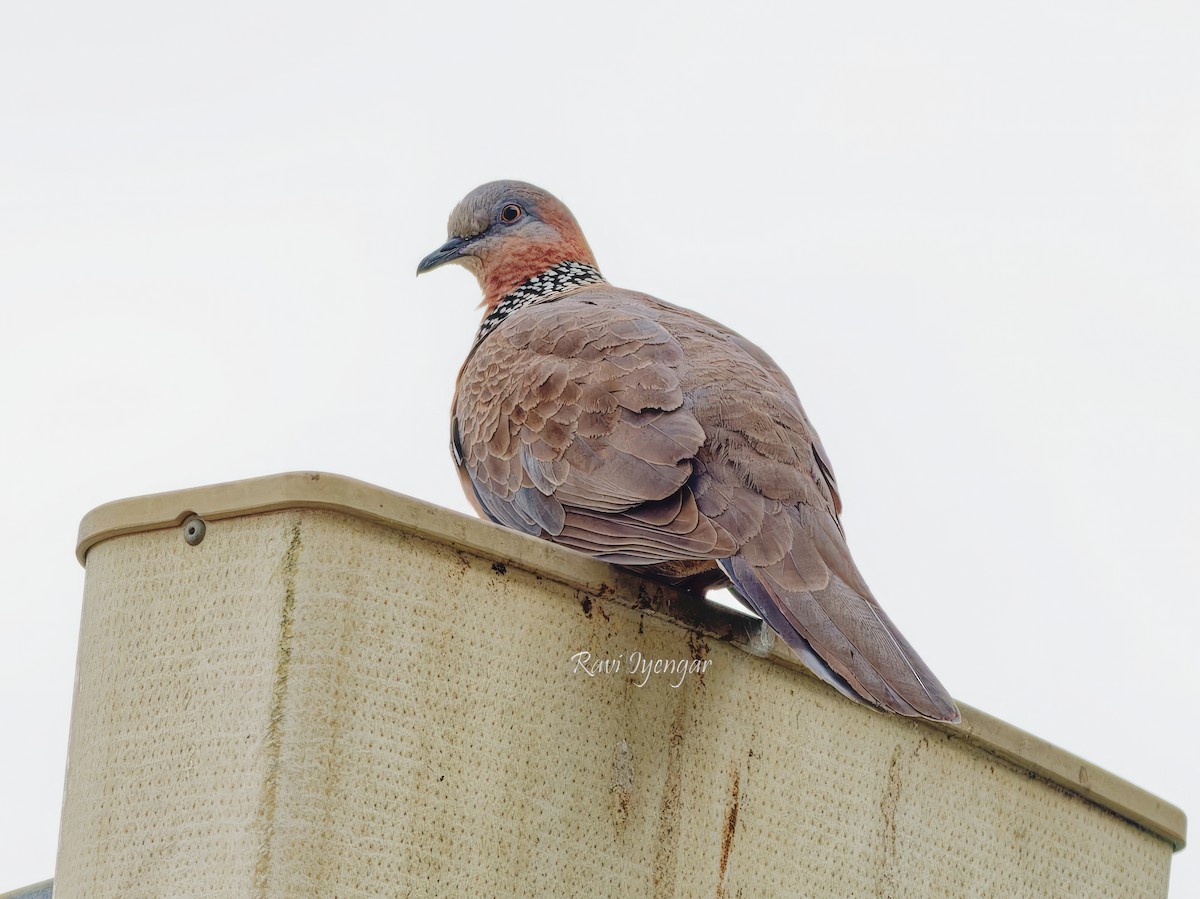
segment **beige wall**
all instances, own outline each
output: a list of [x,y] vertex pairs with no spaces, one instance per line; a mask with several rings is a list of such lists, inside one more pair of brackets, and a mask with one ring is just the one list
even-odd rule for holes
[[[804,674],[636,607],[635,579],[616,577],[617,592],[600,596],[457,546],[338,511],[289,509],[209,520],[204,542],[189,547],[176,527],[107,538],[90,547],[55,896],[207,895],[320,896],[1018,896],[1165,897],[1172,844],[945,731],[859,708]],[[641,688],[624,673],[588,677],[570,659],[583,649],[595,657],[701,658],[710,662],[702,675],[651,677]]]

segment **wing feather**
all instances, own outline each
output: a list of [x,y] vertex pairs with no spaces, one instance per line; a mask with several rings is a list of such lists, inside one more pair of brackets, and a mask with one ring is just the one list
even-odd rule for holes
[[646,566],[706,585],[714,580],[706,562],[716,559],[739,593],[817,675],[851,698],[899,713],[952,721],[959,715],[948,694],[879,607],[850,556],[839,521],[841,502],[830,462],[787,377],[764,351],[713,321],[649,297],[603,286],[515,311],[476,347],[461,371],[453,408],[452,443],[465,489],[481,513],[502,524],[620,564]]

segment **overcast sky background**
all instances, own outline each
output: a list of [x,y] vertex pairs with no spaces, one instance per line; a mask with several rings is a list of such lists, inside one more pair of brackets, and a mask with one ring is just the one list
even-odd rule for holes
[[[305,468],[341,473],[467,512],[447,451],[447,414],[455,376],[478,322],[478,287],[464,270],[413,278],[416,261],[443,242],[448,211],[474,185],[497,178],[524,178],[556,192],[576,213],[609,280],[703,311],[762,344],[792,376],[837,468],[851,548],[881,602],[955,696],[1080,755],[1196,814],[1200,806],[1197,736],[1200,401],[1200,6],[1183,3],[762,3],[736,14],[728,3],[465,3],[3,3],[0,11],[0,505],[0,891],[53,875],[83,576],[72,554],[78,520],[93,506],[122,497]],[[1195,848],[1175,857],[1172,896],[1200,896],[1200,859]]]

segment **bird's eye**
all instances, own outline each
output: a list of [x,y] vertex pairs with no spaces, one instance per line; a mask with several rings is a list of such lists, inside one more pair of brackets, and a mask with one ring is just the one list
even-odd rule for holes
[[501,209],[500,217],[503,222],[510,224],[518,220],[522,214],[522,208],[515,204],[507,204]]

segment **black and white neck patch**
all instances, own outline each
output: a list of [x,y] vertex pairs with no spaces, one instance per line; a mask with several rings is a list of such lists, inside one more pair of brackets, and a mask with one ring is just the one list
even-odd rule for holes
[[476,345],[504,321],[511,313],[538,302],[554,298],[558,295],[581,286],[603,282],[603,277],[597,269],[585,263],[573,261],[559,263],[527,280],[503,297],[495,309],[482,320],[475,341]]

